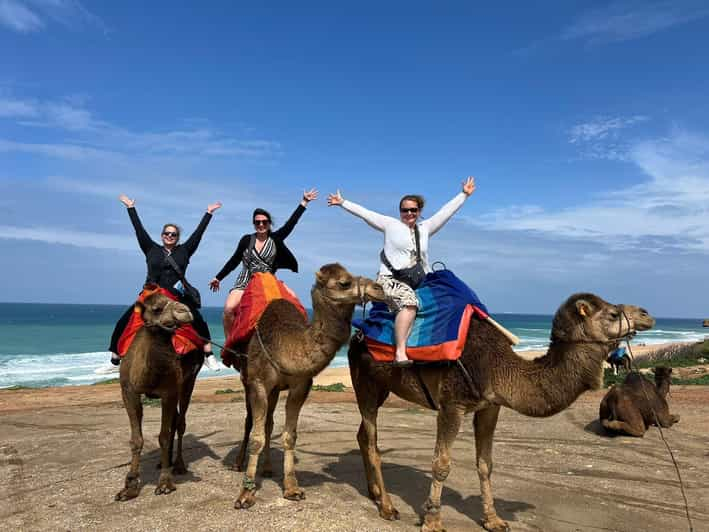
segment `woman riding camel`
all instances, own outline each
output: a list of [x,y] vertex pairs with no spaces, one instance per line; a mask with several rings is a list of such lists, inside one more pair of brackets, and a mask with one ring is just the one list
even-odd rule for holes
[[262,208],[255,209],[252,216],[255,232],[242,236],[234,253],[217,274],[210,282],[210,288],[215,292],[219,290],[221,281],[227,276],[242,262],[242,268],[225,302],[223,316],[224,335],[228,338],[234,319],[234,313],[254,273],[258,272],[267,273],[274,273],[281,268],[285,268],[295,272],[299,271],[297,261],[292,253],[286,246],[284,241],[290,234],[306,209],[309,202],[315,200],[318,194],[317,190],[312,189],[303,193],[302,199],[297,207],[285,224],[275,231],[271,231],[272,219],[270,213]]
[[475,190],[474,177],[468,177],[462,184],[462,191],[446,204],[433,216],[423,221],[418,221],[424,206],[424,198],[419,195],[404,195],[399,202],[399,219],[376,213],[343,198],[339,190],[335,193],[328,196],[328,206],[340,206],[349,212],[363,219],[368,225],[384,233],[384,248],[380,255],[381,262],[376,282],[382,286],[391,311],[395,313],[394,332],[396,348],[394,365],[402,367],[413,363],[406,355],[406,346],[418,308],[418,302],[414,289],[427,273],[431,271],[428,259],[428,247],[429,237],[438,232]]
[[[210,204],[196,229],[184,243],[180,244],[180,228],[174,224],[164,224],[161,234],[161,245],[153,241],[141,223],[135,208],[135,201],[122,194],[118,198],[126,207],[140,247],[146,257],[147,269],[146,283],[153,283],[169,291],[181,301],[189,306],[193,316],[193,326],[198,335],[211,340],[208,326],[200,313],[189,300],[185,298],[181,278],[184,278],[190,257],[195,253],[214,212],[222,206],[220,202]],[[118,342],[129,321],[135,306],[131,306],[119,320],[113,332],[109,348],[111,352],[111,363],[115,366],[119,366]],[[212,353],[211,342],[204,344],[205,364],[209,369],[219,369],[220,365]],[[177,272],[169,259],[170,257],[182,272]],[[104,367],[100,372],[108,372]]]

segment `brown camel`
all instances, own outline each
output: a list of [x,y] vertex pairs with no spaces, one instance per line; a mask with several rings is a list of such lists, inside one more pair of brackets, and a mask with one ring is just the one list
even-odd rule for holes
[[[187,472],[182,455],[182,442],[186,424],[186,416],[196,377],[205,358],[202,350],[196,350],[178,358],[172,344],[172,332],[180,326],[193,320],[192,314],[187,306],[157,292],[136,303],[146,324],[137,333],[121,363],[120,379],[123,401],[130,420],[131,432],[130,444],[132,456],[130,468],[125,480],[125,486],[114,498],[121,502],[138,496],[141,487],[140,472],[140,455],[143,447],[141,394],[161,398],[162,413],[159,440],[161,450],[160,475],[155,494],[166,494],[176,490],[171,473],[182,474]],[[176,459],[173,466],[172,455],[175,431],[178,437]]]
[[[273,414],[281,390],[289,390],[286,405],[286,418],[283,432],[284,462],[284,498],[292,500],[304,499],[304,490],[298,486],[294,466],[298,416],[311,388],[313,377],[322,371],[332,360],[339,349],[348,341],[351,331],[351,319],[356,304],[368,301],[382,301],[384,296],[381,287],[370,279],[352,276],[344,267],[336,263],[323,266],[316,274],[316,281],[311,291],[313,316],[310,326],[294,305],[285,300],[277,300],[270,303],[259,320],[256,331],[249,343],[247,361],[242,365],[241,374],[247,397],[247,414],[244,433],[239,455],[236,460],[236,469],[243,470],[248,445],[249,457],[242,490],[234,505],[238,509],[248,508],[255,503],[256,472],[259,455],[265,450],[264,476],[271,476],[270,438],[273,427]],[[249,446],[249,436],[253,429]]]
[[576,294],[568,299],[557,312],[553,321],[550,345],[546,356],[530,361],[524,360],[513,352],[506,337],[486,321],[472,319],[460,361],[470,376],[469,382],[458,366],[398,368],[375,364],[362,341],[355,336],[350,345],[349,356],[350,371],[362,419],[357,438],[363,459],[370,497],[376,502],[381,518],[398,519],[398,513],[385,489],[377,440],[377,411],[390,392],[424,407],[438,409],[437,433],[432,470],[433,477],[429,496],[423,506],[423,531],[444,531],[440,513],[442,487],[451,467],[451,448],[466,413],[474,412],[474,424],[477,469],[480,481],[484,515],[482,526],[491,531],[509,530],[508,524],[496,514],[491,486],[493,437],[501,405],[529,416],[544,417],[553,415],[568,407],[583,391],[600,388],[602,382],[604,361],[611,347],[617,345],[619,337],[652,327],[655,320],[639,307],[610,304],[592,294]]
[[654,367],[655,386],[637,372],[629,373],[622,384],[613,386],[602,400],[599,409],[599,416],[602,426],[611,431],[624,433],[633,436],[642,437],[649,426],[658,424],[665,429],[680,420],[679,416],[670,414],[666,397],[670,388],[672,368],[664,367]]

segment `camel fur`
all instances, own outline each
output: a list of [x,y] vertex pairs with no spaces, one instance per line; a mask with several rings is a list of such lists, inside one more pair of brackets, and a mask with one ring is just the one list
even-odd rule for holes
[[610,431],[638,437],[643,437],[648,427],[657,423],[664,428],[670,427],[680,419],[678,415],[670,414],[666,397],[670,388],[672,368],[664,367],[654,367],[655,386],[637,372],[629,373],[622,384],[613,386],[602,400],[599,409],[599,416],[602,426]]
[[270,441],[273,425],[273,415],[281,390],[288,390],[285,425],[282,436],[284,451],[284,498],[298,501],[305,497],[303,489],[299,487],[295,472],[295,451],[298,416],[311,388],[313,378],[330,363],[339,349],[348,341],[351,331],[351,319],[356,304],[363,304],[367,301],[384,301],[384,295],[381,287],[370,279],[352,276],[344,267],[336,263],[325,265],[316,272],[316,281],[311,291],[313,314],[312,323],[308,324],[296,307],[286,300],[275,300],[268,305],[258,322],[256,330],[249,343],[247,360],[241,364],[241,376],[246,392],[247,414],[242,442],[234,468],[243,472],[248,450],[248,462],[243,481],[243,488],[234,505],[237,509],[247,508],[255,504],[257,466],[260,453],[265,452],[263,476],[271,476]]
[[[187,306],[157,292],[136,303],[145,324],[137,333],[120,365],[120,381],[123,400],[130,422],[131,432],[130,445],[132,457],[129,471],[126,476],[124,488],[116,494],[115,499],[122,502],[138,496],[141,487],[140,472],[140,456],[143,446],[142,423],[143,408],[140,394],[161,398],[162,412],[159,439],[161,454],[160,466],[161,470],[155,494],[167,494],[175,490],[172,473],[183,474],[187,472],[182,455],[182,443],[186,425],[186,416],[196,377],[204,360],[204,353],[199,349],[178,358],[172,344],[172,332],[183,324],[192,322],[193,316]],[[177,433],[177,444],[176,461],[172,461],[174,434]]]
[[440,510],[443,485],[451,469],[451,450],[466,413],[474,412],[474,426],[477,470],[480,482],[483,510],[483,528],[493,531],[509,530],[508,524],[496,514],[491,486],[493,437],[500,410],[503,406],[532,417],[549,417],[565,409],[584,391],[599,388],[602,384],[603,364],[610,349],[618,344],[618,338],[654,326],[654,319],[644,310],[636,306],[612,305],[591,293],[572,295],[558,310],[553,321],[550,347],[546,355],[533,361],[524,360],[515,354],[504,335],[486,321],[472,319],[460,361],[472,377],[472,385],[467,382],[461,370],[456,366],[399,368],[376,364],[360,339],[353,338],[349,351],[350,371],[362,419],[357,437],[363,460],[369,495],[377,504],[380,516],[386,519],[398,519],[399,515],[385,489],[380,454],[377,445],[377,412],[390,392],[426,408],[431,408],[420,382],[424,382],[438,411],[437,432],[429,496],[422,508],[422,531],[444,531]]

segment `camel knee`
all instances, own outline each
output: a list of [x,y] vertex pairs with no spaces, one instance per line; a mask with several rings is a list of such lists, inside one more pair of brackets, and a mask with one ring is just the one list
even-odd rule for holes
[[449,456],[441,456],[434,459],[432,468],[433,476],[438,481],[442,482],[446,480],[450,472],[451,466],[451,462]]
[[130,447],[132,452],[135,453],[140,453],[142,450],[144,442],[142,436],[136,436],[130,439]]
[[297,437],[297,432],[295,431],[292,432],[284,431],[282,438],[284,449],[294,449],[296,445]]
[[252,435],[249,439],[248,444],[249,454],[260,454],[265,446],[265,440],[262,436],[258,435]]
[[478,473],[480,478],[488,478],[491,476],[493,467],[492,468],[492,464],[482,459],[478,459],[477,463],[477,467]]

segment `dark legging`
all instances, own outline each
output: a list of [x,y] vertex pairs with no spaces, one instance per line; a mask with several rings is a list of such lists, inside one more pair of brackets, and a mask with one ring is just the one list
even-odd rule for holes
[[[134,307],[132,304],[121,317],[117,323],[112,334],[109,349],[110,352],[114,353],[118,353],[118,342],[126,327],[134,311]],[[211,337],[207,323],[206,323],[198,309],[190,308],[193,318],[192,324],[197,333],[204,338],[211,339]]]

